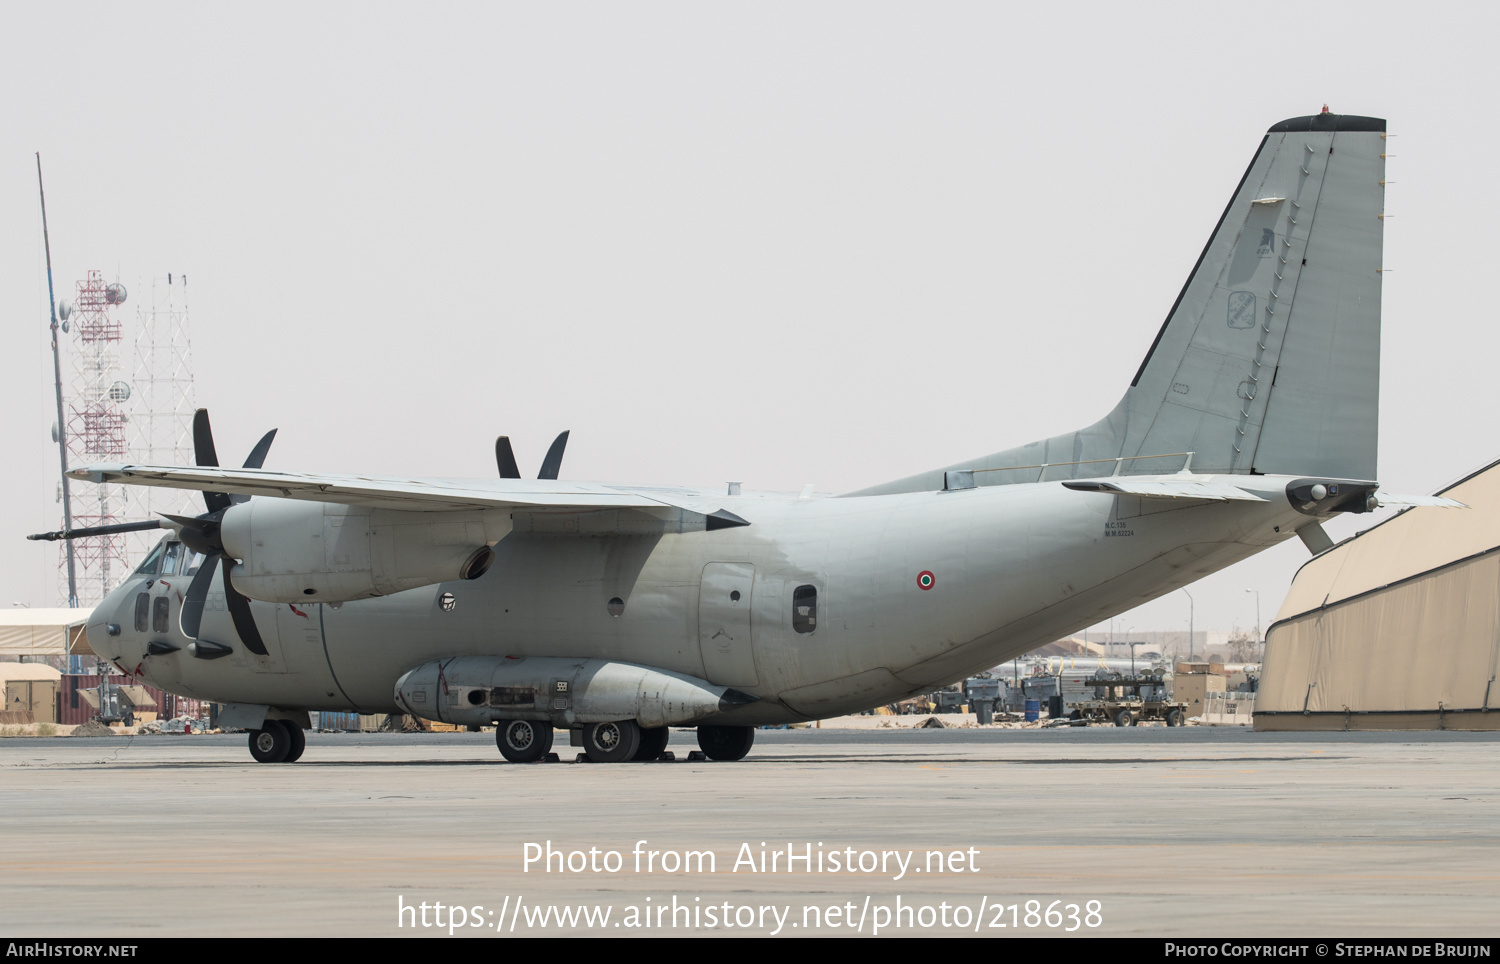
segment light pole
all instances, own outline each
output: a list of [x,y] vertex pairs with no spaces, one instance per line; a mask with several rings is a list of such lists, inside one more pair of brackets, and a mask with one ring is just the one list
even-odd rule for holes
[[1184,589],[1184,593],[1189,597],[1190,605],[1189,651],[1188,661],[1192,663],[1194,652],[1194,601],[1192,595]]
[[1261,633],[1260,610],[1260,593],[1258,589],[1248,589],[1244,590],[1248,593],[1254,593],[1256,598],[1256,650],[1259,651],[1262,642]]

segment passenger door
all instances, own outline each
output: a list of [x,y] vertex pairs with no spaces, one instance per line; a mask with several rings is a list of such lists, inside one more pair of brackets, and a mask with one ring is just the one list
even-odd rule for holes
[[756,686],[758,682],[752,643],[751,606],[755,567],[748,563],[710,563],[704,567],[700,587],[699,623],[700,627],[700,649],[708,681],[724,686]]

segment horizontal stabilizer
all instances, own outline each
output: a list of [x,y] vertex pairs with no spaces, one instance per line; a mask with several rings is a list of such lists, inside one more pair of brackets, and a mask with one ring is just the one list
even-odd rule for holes
[[1063,481],[1063,486],[1075,490],[1126,494],[1146,498],[1175,499],[1191,499],[1213,501],[1269,501],[1262,497],[1223,482],[1187,478],[1149,479],[1114,478],[1106,480]]
[[1410,495],[1391,493],[1384,490],[1377,490],[1375,497],[1381,507],[1401,508],[1406,507],[1442,507],[1469,508],[1466,504],[1450,499],[1438,496]]

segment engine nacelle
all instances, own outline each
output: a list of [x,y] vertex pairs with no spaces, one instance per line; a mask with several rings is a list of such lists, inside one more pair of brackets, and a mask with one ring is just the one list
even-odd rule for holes
[[226,552],[242,561],[230,571],[235,589],[251,598],[271,602],[338,602],[379,596],[452,580],[479,578],[493,561],[493,545],[510,532],[510,513],[504,510],[406,511],[282,499],[259,498],[231,507],[223,517],[220,534]]
[[425,663],[402,676],[395,685],[395,701],[404,711],[425,719],[463,725],[482,725],[510,719],[549,721],[556,727],[570,728],[587,723],[634,720],[644,727],[687,724],[759,698],[679,673],[613,660],[548,657],[469,656]]

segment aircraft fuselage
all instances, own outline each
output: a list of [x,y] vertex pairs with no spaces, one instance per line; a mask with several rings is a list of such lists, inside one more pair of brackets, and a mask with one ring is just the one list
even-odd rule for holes
[[[485,576],[341,604],[254,602],[253,611],[268,652],[260,657],[239,646],[217,582],[197,638],[231,643],[232,654],[220,659],[194,658],[178,623],[187,575],[136,573],[95,610],[87,630],[92,647],[129,673],[174,692],[219,702],[370,713],[398,712],[392,689],[401,675],[425,662],[455,656],[552,656],[609,659],[668,670],[754,695],[760,700],[707,718],[714,723],[759,724],[820,718],[865,709],[951,682],[1169,592],[1289,537],[1309,521],[1286,498],[1287,477],[1234,477],[1237,487],[1262,495],[1267,502],[1159,499],[1072,490],[1051,482],[865,497],[809,499],[745,496],[730,501],[749,526],[678,532],[632,510],[608,510],[592,518],[528,516],[495,546],[496,559]],[[177,648],[157,655],[146,653],[153,640]]]

